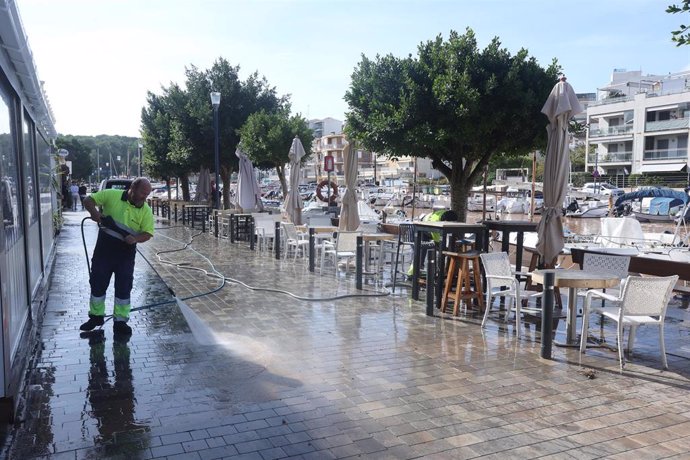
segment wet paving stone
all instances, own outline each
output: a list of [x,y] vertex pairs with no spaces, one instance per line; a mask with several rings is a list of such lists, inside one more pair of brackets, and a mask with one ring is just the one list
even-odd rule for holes
[[[527,322],[521,339],[517,339],[513,323],[493,321],[482,331],[477,315],[426,317],[424,303],[411,301],[406,287],[390,296],[329,298],[356,294],[353,275],[329,266],[324,274],[310,274],[303,260],[276,260],[270,255],[184,227],[167,228],[160,221],[155,239],[139,247],[153,268],[139,255],[132,298],[135,307],[171,301],[168,286],[197,315],[216,340],[216,346],[199,344],[176,302],[132,312],[130,323],[135,331],[129,342],[114,340],[111,321],[99,332],[80,335],[78,328],[88,312],[88,277],[79,226],[83,213],[70,214],[58,242],[56,264],[35,355],[26,374],[23,415],[2,451],[9,459],[88,459],[345,458],[533,458],[545,456],[562,458],[690,456],[690,340],[689,313],[674,299],[666,332],[670,371],[661,371],[655,330],[639,330],[633,358],[621,375],[616,354],[606,348],[588,350],[586,356],[573,349],[554,348],[554,360],[540,360],[539,332]],[[95,242],[95,225],[85,226],[88,248]],[[366,295],[382,292],[381,283],[366,282]],[[583,366],[597,371],[594,379],[588,379],[581,371]],[[607,341],[616,340],[612,327],[605,324]],[[112,308],[112,287],[106,304]]]

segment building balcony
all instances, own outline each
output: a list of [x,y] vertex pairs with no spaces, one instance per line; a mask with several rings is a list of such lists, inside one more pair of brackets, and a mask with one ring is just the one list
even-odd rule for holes
[[345,142],[334,142],[332,143],[322,143],[321,147],[322,149],[331,150],[341,150],[345,148],[346,144]]
[[632,151],[627,151],[625,152],[605,153],[595,154],[589,154],[587,160],[590,165],[598,163],[600,164],[605,163],[629,163],[632,161],[633,153]]
[[686,117],[682,118],[661,121],[647,122],[645,126],[645,132],[654,132],[675,130],[688,129],[690,126],[690,118]]
[[591,138],[597,137],[612,136],[629,135],[633,133],[633,127],[630,125],[625,125],[623,126],[617,126],[606,128],[598,129],[600,128],[590,129],[589,133],[590,137]]
[[662,160],[675,159],[673,160],[681,159],[686,160],[688,155],[687,148],[676,148],[674,149],[667,149],[645,150],[643,156],[643,161],[654,160]]

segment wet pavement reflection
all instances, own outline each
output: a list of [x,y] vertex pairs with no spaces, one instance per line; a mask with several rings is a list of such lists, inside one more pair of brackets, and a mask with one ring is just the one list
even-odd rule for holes
[[[27,373],[23,416],[3,452],[11,459],[56,458],[64,459],[137,458],[205,459],[226,458],[473,458],[483,456],[523,458],[678,456],[690,455],[690,403],[686,397],[690,386],[690,333],[688,312],[673,301],[667,335],[670,371],[661,371],[655,331],[639,330],[633,358],[623,376],[618,371],[617,355],[606,348],[594,348],[583,355],[572,349],[555,348],[553,361],[539,359],[539,321],[524,321],[522,339],[517,338],[514,322],[492,317],[486,329],[480,329],[480,313],[463,309],[460,315],[425,316],[425,303],[411,301],[406,287],[387,297],[352,297],[332,302],[318,298],[355,293],[353,273],[310,274],[303,260],[277,261],[269,255],[205,235],[195,236],[191,250],[160,254],[165,261],[211,270],[211,264],[227,277],[255,287],[267,286],[315,299],[301,301],[281,293],[252,290],[231,281],[221,291],[185,301],[219,338],[219,345],[204,346],[196,342],[176,303],[133,312],[130,322],[135,332],[128,343],[114,340],[111,321],[99,332],[79,336],[78,326],[86,317],[89,288],[78,224],[83,213],[73,213],[60,237],[57,260],[36,354]],[[218,278],[159,261],[156,252],[182,247],[195,233],[185,227],[163,230],[140,249],[181,299],[212,290],[220,284]],[[133,304],[140,306],[171,300],[167,288],[142,259],[137,259]],[[369,278],[365,294],[383,289]],[[582,367],[596,369],[596,379],[583,376]],[[608,342],[615,339],[610,325],[604,325]],[[88,227],[87,238],[93,243],[95,229]],[[111,309],[112,289],[106,302]],[[562,320],[556,334],[563,335]]]

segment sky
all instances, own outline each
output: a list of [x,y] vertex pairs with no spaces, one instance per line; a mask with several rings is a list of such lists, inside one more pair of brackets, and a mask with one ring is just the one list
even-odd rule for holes
[[193,65],[202,70],[209,69],[220,56],[239,67],[242,80],[257,70],[282,95],[289,94],[293,111],[309,119],[331,117],[343,120],[348,107],[343,97],[349,86],[351,75],[363,55],[369,58],[389,54],[399,57],[416,54],[418,45],[441,35],[446,39],[451,29],[463,34],[468,27],[475,31],[481,50],[496,36],[513,55],[523,47],[545,68],[555,57],[577,93],[593,92],[609,83],[613,69],[641,70],[645,74],[668,74],[690,69],[690,46],[676,47],[670,33],[689,20],[689,15],[665,13],[666,6],[679,0],[579,0],[570,2],[534,0],[176,0],[15,0],[38,70],[56,119],[58,134],[139,136],[141,110],[146,104],[147,91],[159,94],[172,83],[183,85],[185,68]]

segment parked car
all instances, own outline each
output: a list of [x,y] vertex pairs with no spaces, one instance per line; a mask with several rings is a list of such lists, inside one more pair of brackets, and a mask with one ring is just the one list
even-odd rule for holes
[[625,193],[624,189],[615,186],[609,183],[601,182],[596,183],[592,182],[590,183],[586,183],[581,189],[580,191],[594,194],[598,194],[607,196],[611,195],[615,198]]
[[99,190],[109,189],[113,188],[114,189],[128,190],[130,186],[133,181],[132,179],[104,179],[99,186]]

